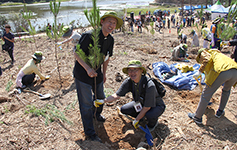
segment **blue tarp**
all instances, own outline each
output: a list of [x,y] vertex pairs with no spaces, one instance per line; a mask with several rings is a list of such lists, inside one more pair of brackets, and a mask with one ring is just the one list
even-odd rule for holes
[[[184,10],[191,10],[192,7],[192,10],[196,9],[193,7],[195,6],[190,7],[190,5],[187,6],[183,6],[183,11]],[[180,11],[182,8],[178,8]]]
[[[186,73],[182,73],[181,71],[174,66],[178,64],[179,63],[171,64],[170,66],[163,62],[157,62],[152,64],[153,70],[154,75],[163,83],[170,85],[175,88],[179,89],[180,90],[192,90],[198,85],[197,81],[193,78],[193,75],[197,72],[200,67],[200,65],[199,64],[195,64],[193,65],[194,71],[190,71]],[[177,71],[177,75],[173,76],[173,77],[166,80],[164,80],[162,74],[164,73],[168,73],[172,71],[175,72]],[[204,84],[205,84],[204,81],[205,76],[206,75],[202,74],[202,79],[201,83]]]
[[[201,5],[197,5],[193,7],[196,9],[201,9]],[[206,5],[203,5],[203,9],[206,9]],[[211,5],[207,5],[207,8],[211,7]]]

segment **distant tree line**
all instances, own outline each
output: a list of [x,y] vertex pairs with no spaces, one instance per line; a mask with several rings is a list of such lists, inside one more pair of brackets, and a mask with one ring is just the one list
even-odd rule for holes
[[48,2],[51,0],[9,0],[11,1],[7,0],[1,0],[2,3],[7,2],[15,2],[24,3],[28,3],[41,2]]

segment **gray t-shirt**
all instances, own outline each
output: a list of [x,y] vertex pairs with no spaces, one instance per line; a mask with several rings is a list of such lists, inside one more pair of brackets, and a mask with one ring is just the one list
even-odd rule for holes
[[[134,90],[134,95],[133,99],[134,101],[138,101],[140,97],[142,91],[141,91],[143,86],[145,86],[145,82],[144,84],[143,80],[148,80],[148,77],[144,76],[142,76],[140,81],[138,84],[134,84],[136,83],[130,80],[132,79],[129,78],[125,79],[125,80],[120,87],[116,93],[119,96],[124,96],[127,94],[125,93],[132,92],[132,94]],[[143,100],[144,103],[142,105],[145,107],[155,107],[159,105],[165,105],[162,99],[159,95],[157,91],[154,82],[150,80],[147,84],[145,91],[146,91],[145,96],[145,97]]]
[[75,32],[74,31],[69,39],[73,39],[72,42],[74,45],[75,46],[77,46],[78,43],[80,38],[81,38],[81,35],[79,33]]

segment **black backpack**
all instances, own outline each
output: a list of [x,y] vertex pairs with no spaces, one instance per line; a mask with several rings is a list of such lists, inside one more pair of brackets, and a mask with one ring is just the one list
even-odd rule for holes
[[157,80],[154,78],[153,79],[149,73],[147,73],[149,77],[148,81],[144,84],[146,84],[146,86],[143,88],[144,92],[147,85],[147,84],[150,80],[152,80],[156,87],[157,91],[159,94],[159,95],[161,98],[165,96],[166,90],[164,86],[162,85],[164,84],[162,84]]
[[[152,80],[156,87],[158,93],[161,98],[165,96],[166,90],[164,86],[157,80],[156,79],[151,77],[149,73],[147,73],[149,77],[146,77],[142,80],[141,85],[142,83],[140,97],[142,97],[143,100],[145,97],[146,90],[147,84],[150,80]],[[131,81],[129,81],[131,86],[130,87],[131,90],[134,98],[135,98],[135,95],[133,91],[134,91],[134,86],[131,79],[128,79]]]

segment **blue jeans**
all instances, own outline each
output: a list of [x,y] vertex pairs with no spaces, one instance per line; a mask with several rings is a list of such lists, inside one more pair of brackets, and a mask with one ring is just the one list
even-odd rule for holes
[[[165,109],[165,106],[157,106],[155,107],[151,107],[149,111],[148,110],[146,114],[145,115],[146,119],[147,118],[148,123],[148,127],[153,127],[156,123],[158,119],[158,117],[162,115]],[[137,113],[134,107],[135,101],[132,101],[126,104],[121,107],[121,112],[124,114],[129,115],[133,117],[138,117],[136,116],[140,113],[138,111]]]
[[218,48],[216,49],[220,50],[220,39],[215,37],[214,38],[214,43],[215,41],[214,46],[211,47],[213,48]]
[[[79,107],[83,124],[84,128],[84,131],[87,136],[90,136],[95,134],[95,132],[93,124],[93,117],[95,108],[93,104],[94,96],[92,95],[92,91],[94,94],[94,86],[92,86],[83,82],[82,82],[77,79],[75,79],[76,86],[78,99],[79,103]],[[97,84],[96,89],[97,99],[104,99],[105,97],[103,85],[103,82]],[[96,116],[99,116],[103,109],[103,105],[99,105],[101,106],[97,108]]]

